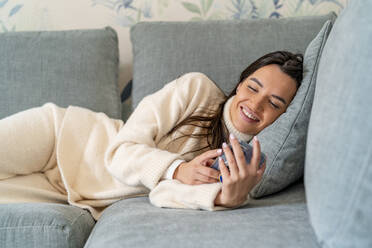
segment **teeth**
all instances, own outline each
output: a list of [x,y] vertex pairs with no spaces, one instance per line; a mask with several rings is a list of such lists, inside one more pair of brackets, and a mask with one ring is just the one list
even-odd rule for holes
[[249,118],[254,120],[258,120],[258,119],[249,113],[243,108],[242,109],[244,114]]

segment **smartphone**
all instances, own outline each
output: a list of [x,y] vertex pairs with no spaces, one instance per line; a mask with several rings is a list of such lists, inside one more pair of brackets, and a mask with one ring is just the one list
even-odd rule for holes
[[[253,147],[246,142],[242,141],[240,142],[239,142],[243,151],[244,155],[246,159],[247,164],[249,164],[251,160],[253,153]],[[260,169],[266,159],[266,158],[265,154],[261,152],[259,167]],[[211,168],[213,168],[217,170],[221,170],[219,168],[218,158],[217,158],[212,165]],[[228,163],[225,154],[221,154],[223,155],[221,156],[225,164],[228,168]],[[229,144],[229,146],[232,152],[233,152],[233,150],[231,144]]]

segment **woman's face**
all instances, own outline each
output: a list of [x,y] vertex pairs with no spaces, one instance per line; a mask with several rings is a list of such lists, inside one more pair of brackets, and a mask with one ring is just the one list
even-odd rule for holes
[[262,67],[249,76],[238,86],[236,95],[234,98],[230,108],[230,114],[234,126],[241,132],[248,134],[255,135],[272,123],[284,112],[293,98],[296,92],[296,82],[288,75],[281,71],[278,65],[273,64]]

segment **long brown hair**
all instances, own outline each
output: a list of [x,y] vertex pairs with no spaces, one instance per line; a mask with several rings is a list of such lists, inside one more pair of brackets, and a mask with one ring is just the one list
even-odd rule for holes
[[253,73],[260,68],[267,65],[274,64],[278,65],[282,71],[295,80],[298,88],[300,86],[303,76],[303,54],[294,54],[287,51],[276,51],[262,56],[251,64],[241,73],[239,81],[234,88],[222,101],[216,110],[206,109],[201,109],[174,126],[164,137],[167,137],[177,130],[178,130],[183,126],[192,126],[201,128],[204,132],[193,134],[187,134],[180,131],[182,135],[171,141],[172,142],[183,137],[187,137],[199,139],[206,138],[208,145],[204,147],[184,153],[183,155],[205,149],[205,148],[216,149],[221,147],[222,143],[227,141],[229,133],[223,119],[223,110],[226,103],[230,98],[236,94],[237,86]]

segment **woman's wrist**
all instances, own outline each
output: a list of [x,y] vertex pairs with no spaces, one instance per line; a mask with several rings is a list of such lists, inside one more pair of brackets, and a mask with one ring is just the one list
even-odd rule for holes
[[233,207],[233,205],[227,203],[225,199],[224,201],[222,194],[222,189],[217,195],[215,199],[214,203],[216,206],[229,207]]
[[222,206],[221,199],[221,190],[220,190],[215,199],[214,204],[217,206]]
[[173,179],[179,179],[179,176],[178,178],[179,174],[179,171],[182,165],[183,166],[185,163],[186,165],[186,162],[182,162],[182,164],[181,162],[175,170],[173,174]]
[[225,201],[222,197],[222,189],[217,195],[214,201],[214,205],[217,206],[221,206],[231,208],[237,207],[244,203],[246,199],[245,200],[241,199],[239,201],[231,202],[226,202],[226,198]]

